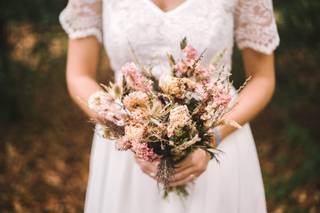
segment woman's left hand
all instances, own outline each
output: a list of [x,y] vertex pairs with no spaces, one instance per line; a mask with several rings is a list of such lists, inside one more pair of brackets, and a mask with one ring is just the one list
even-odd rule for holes
[[178,164],[169,186],[173,187],[176,186],[183,185],[193,180],[197,177],[201,175],[206,169],[209,161],[210,161],[210,156],[205,150],[201,149],[197,149],[183,160],[182,162]]

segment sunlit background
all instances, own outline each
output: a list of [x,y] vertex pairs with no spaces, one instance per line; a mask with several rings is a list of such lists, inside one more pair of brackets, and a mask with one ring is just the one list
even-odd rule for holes
[[[88,165],[93,127],[70,99],[67,93],[65,79],[65,70],[67,38],[58,22],[58,14],[66,4],[66,0],[30,0],[16,1],[12,0],[0,2],[0,151],[0,212],[82,212],[88,172]],[[263,173],[269,211],[276,213],[288,212],[297,213],[303,212],[313,213],[320,212],[320,138],[319,117],[320,65],[320,0],[274,0],[274,6],[282,44],[276,53],[277,80],[278,78],[276,93],[272,102],[263,113],[252,122],[253,129]],[[108,66],[107,58],[103,53],[99,73],[101,82],[106,82],[114,78]],[[239,51],[235,52],[233,70],[235,82],[243,81],[243,71]]]

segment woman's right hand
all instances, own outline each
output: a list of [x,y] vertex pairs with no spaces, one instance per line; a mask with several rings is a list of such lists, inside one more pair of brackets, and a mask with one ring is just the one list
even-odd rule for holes
[[159,161],[156,161],[152,162],[146,161],[140,158],[138,158],[135,156],[136,163],[138,164],[143,173],[144,173],[152,178],[156,180],[156,176],[158,168]]

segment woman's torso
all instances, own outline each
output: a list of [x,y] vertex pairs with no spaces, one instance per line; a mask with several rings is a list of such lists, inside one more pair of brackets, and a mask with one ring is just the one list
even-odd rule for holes
[[111,66],[115,72],[115,77],[117,81],[121,78],[119,71],[120,67],[133,59],[130,49],[132,47],[134,53],[144,65],[153,66],[153,72],[157,76],[166,71],[167,65],[167,53],[171,53],[175,56],[179,56],[179,43],[185,36],[193,46],[200,51],[206,49],[205,55],[202,61],[203,65],[208,65],[213,57],[219,52],[225,49],[227,50],[224,56],[223,63],[227,65],[231,65],[231,57],[233,44],[234,30],[234,11],[238,0],[187,0],[166,13],[149,0],[109,0],[103,2],[103,28],[104,42],[106,50],[110,59]]

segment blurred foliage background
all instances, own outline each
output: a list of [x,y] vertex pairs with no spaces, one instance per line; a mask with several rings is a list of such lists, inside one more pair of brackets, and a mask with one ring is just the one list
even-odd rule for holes
[[[58,22],[58,14],[66,4],[65,0],[26,0],[22,1],[0,1],[0,7],[0,133],[0,212],[82,212],[88,172],[88,163],[91,145],[92,127],[84,116],[68,97],[65,81],[65,66],[67,39]],[[277,89],[272,102],[261,115],[254,120],[252,124],[264,177],[269,211],[276,213],[289,212],[298,213],[306,212],[313,213],[320,212],[320,174],[319,113],[320,65],[320,0],[274,0],[274,6],[282,45],[276,50]],[[105,82],[112,79],[112,73],[108,66],[107,57],[102,54],[99,80]],[[237,83],[241,81],[243,72],[240,55],[236,50],[234,57],[234,77]]]

